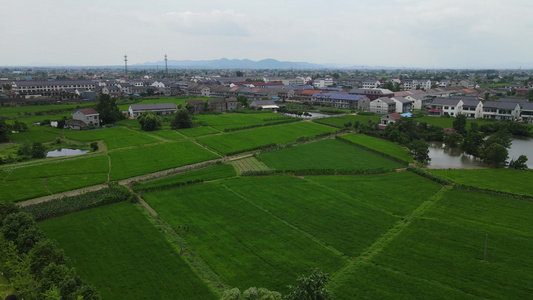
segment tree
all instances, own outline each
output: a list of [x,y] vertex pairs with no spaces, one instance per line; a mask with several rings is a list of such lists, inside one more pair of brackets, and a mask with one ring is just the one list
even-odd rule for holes
[[470,125],[470,131],[474,132],[478,132],[479,130],[479,124],[476,122],[471,122]]
[[30,272],[34,275],[36,279],[40,280],[42,277],[42,273],[45,268],[51,263],[55,263],[57,265],[66,264],[66,258],[64,254],[57,241],[49,239],[44,239],[36,244],[30,251],[28,256],[30,260]]
[[468,154],[479,157],[481,153],[480,152],[482,144],[483,144],[484,136],[482,133],[476,132],[469,132],[464,138],[464,139],[460,146],[461,150]]
[[324,273],[318,269],[315,269],[312,274],[308,277],[301,276],[296,280],[300,283],[296,286],[289,286],[290,292],[283,299],[290,300],[320,300],[335,299],[325,287],[329,280],[329,275]]
[[248,101],[247,97],[243,95],[239,95],[237,98],[238,103],[242,106],[244,107],[248,107]]
[[32,227],[36,227],[36,224],[33,218],[30,214],[23,212],[15,212],[17,213],[12,213],[6,216],[3,220],[2,226],[0,230],[6,240],[16,242],[18,236],[22,234],[26,230]]
[[449,135],[444,138],[444,145],[445,143],[447,147],[458,147],[461,143],[463,140],[463,136],[460,134],[453,132],[455,133],[453,133]]
[[240,71],[236,71],[236,77],[243,77],[244,76],[244,72]]
[[528,158],[524,155],[520,155],[519,158],[513,161],[513,159],[509,164],[509,168],[512,168],[520,170],[526,170],[528,169],[527,162]]
[[496,143],[502,146],[507,149],[511,147],[512,141],[512,137],[510,133],[505,130],[501,129],[487,138],[484,142],[484,148],[489,148],[492,144]]
[[7,83],[6,84],[2,84],[2,89],[6,91],[10,91],[12,89],[12,85]]
[[230,289],[225,291],[221,299],[222,300],[281,300],[282,298],[281,294],[277,292],[268,290],[269,289],[252,287],[242,292],[237,288]]
[[9,140],[10,126],[5,122],[5,118],[1,117],[0,120],[0,143],[3,142],[8,142]]
[[33,150],[31,142],[29,140],[25,140],[20,146],[17,152],[18,155],[31,157],[32,156],[32,152]]
[[508,153],[507,149],[503,146],[497,143],[494,143],[484,150],[483,155],[483,160],[488,163],[496,167],[500,167],[506,164],[506,161],[508,157]]
[[146,111],[137,117],[138,121],[141,125],[142,130],[151,131],[159,129],[162,125],[162,121],[160,117],[152,111]]
[[420,140],[415,140],[408,144],[408,148],[412,151],[411,152],[414,156],[415,160],[420,161],[418,162],[424,163],[430,160],[429,153],[429,146],[424,140],[418,139]]
[[154,95],[155,91],[153,88],[147,88],[146,92],[148,96],[150,96]]
[[460,114],[456,116],[453,122],[453,127],[457,132],[458,133],[464,136],[467,132],[466,128],[467,120],[466,115]]
[[177,111],[172,121],[171,122],[171,127],[172,129],[191,128],[193,124],[191,117],[188,110],[184,108],[182,108]]
[[17,120],[15,120],[14,124],[12,126],[12,130],[20,132],[26,132],[28,131],[28,127],[26,123],[22,122],[20,122]]
[[46,147],[41,143],[37,142],[35,142],[33,143],[32,156],[34,158],[45,158],[47,153]]
[[120,111],[117,104],[116,105],[115,99],[111,99],[110,95],[102,94],[99,97],[99,102],[96,108],[100,115],[100,119],[103,124],[111,124],[115,122],[124,118],[124,115]]

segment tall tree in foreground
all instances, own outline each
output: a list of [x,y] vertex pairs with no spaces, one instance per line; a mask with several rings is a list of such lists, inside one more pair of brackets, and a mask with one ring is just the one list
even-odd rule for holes
[[159,129],[162,125],[162,121],[161,118],[152,111],[146,111],[137,117],[138,121],[141,125],[142,130],[151,131]]
[[466,116],[462,114],[458,114],[455,118],[453,122],[453,127],[457,132],[458,133],[464,136],[467,132],[466,126],[467,122],[467,120]]
[[300,277],[297,279],[299,283],[297,286],[288,286],[292,290],[283,298],[286,300],[325,300],[334,299],[334,297],[330,294],[329,290],[325,287],[329,280],[329,275],[324,273],[318,269],[315,269],[312,274],[308,277]]

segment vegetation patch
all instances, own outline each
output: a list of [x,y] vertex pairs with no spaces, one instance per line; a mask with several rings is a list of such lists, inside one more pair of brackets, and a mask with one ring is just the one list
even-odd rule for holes
[[151,131],[149,133],[150,135],[154,135],[168,140],[175,141],[184,139],[185,137],[177,131],[175,130],[165,129],[161,129],[163,130],[159,130]]
[[180,141],[174,142],[122,150],[113,151],[109,153],[112,162],[111,175],[111,180],[118,180],[178,167],[209,160],[217,158],[217,155],[197,145],[190,141]]
[[32,214],[36,221],[40,221],[91,208],[104,205],[127,200],[134,201],[136,200],[135,196],[125,187],[117,184],[114,184],[104,189],[75,196],[64,197],[34,204],[22,207],[22,211]]
[[369,136],[362,134],[347,134],[349,135],[340,136],[339,139],[345,140],[371,151],[383,154],[391,158],[405,162],[410,163],[414,162],[412,158],[408,151],[407,151],[396,143],[392,142],[382,139]]
[[200,127],[196,127],[184,129],[179,129],[178,132],[188,137],[195,137],[213,134],[219,133],[220,131],[208,126],[198,126]]
[[277,124],[281,121],[299,121],[299,119],[287,116],[280,115],[270,112],[266,113],[254,113],[250,114],[244,113],[230,113],[215,115],[198,115],[194,117],[203,124],[206,124],[221,131],[230,131],[251,128],[271,124]]
[[375,123],[380,121],[379,116],[375,115],[345,115],[341,116],[331,117],[325,118],[321,118],[313,120],[314,122],[335,127],[340,128],[344,128],[346,123],[351,123],[352,126],[358,122],[361,124],[366,124],[370,121]]
[[239,173],[241,173],[249,171],[254,171],[269,170],[269,168],[263,163],[257,159],[253,156],[248,156],[248,157],[237,159],[232,161],[232,163],[237,169]]
[[143,215],[139,209],[129,202],[120,202],[45,221],[38,224],[48,236],[59,241],[64,250],[66,255],[70,257],[70,265],[76,268],[77,272],[99,290],[103,299],[218,299],[215,295],[181,257],[178,251],[171,246],[162,235]]
[[229,154],[253,150],[268,145],[293,143],[300,138],[311,138],[323,134],[328,134],[336,131],[332,128],[308,122],[298,122],[296,123],[287,124],[276,126],[266,127],[211,136],[198,138],[197,141],[204,144],[220,153]]
[[127,147],[143,145],[161,142],[161,140],[155,137],[150,136],[150,135],[119,127],[115,127],[113,128],[106,128],[82,131],[66,130],[61,131],[65,136],[68,139],[85,142],[91,142],[101,140],[103,140],[109,150],[117,149]]
[[12,134],[9,137],[10,140],[17,143],[21,143],[27,140],[31,142],[36,142],[43,143],[52,142],[56,140],[59,136],[59,134],[48,131],[44,128],[40,127],[28,126],[29,131],[25,132],[21,132]]

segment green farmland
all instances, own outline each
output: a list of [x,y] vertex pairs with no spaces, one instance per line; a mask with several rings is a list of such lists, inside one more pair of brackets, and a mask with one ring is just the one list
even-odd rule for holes
[[379,168],[390,169],[395,169],[405,167],[400,164],[344,142],[331,139],[326,139],[315,142],[296,146],[276,151],[263,153],[258,156],[269,168],[280,170],[322,169],[375,169]]
[[340,138],[361,146],[372,150],[378,152],[382,153],[408,163],[412,163],[413,159],[407,150],[403,149],[402,147],[395,143],[386,140],[373,137],[362,134],[350,134],[339,137]]
[[104,299],[218,299],[215,295],[182,258],[179,254],[179,249],[175,249],[166,241],[164,236],[153,226],[133,204],[125,202],[110,205],[76,213],[66,216],[45,221],[38,224],[48,236],[58,241],[70,259],[70,263],[85,280],[97,287]]
[[369,116],[365,115],[344,115],[342,116],[332,117],[316,119],[314,122],[335,127],[340,128],[344,128],[346,123],[352,123],[352,127],[357,121],[361,124],[366,124],[370,121],[375,122],[380,122],[380,115],[373,115]]
[[239,113],[216,115],[197,115],[195,118],[203,124],[205,124],[221,131],[228,129],[259,125],[266,125],[284,120],[290,120],[295,118],[284,116],[269,112],[270,113],[259,113],[247,114]]
[[308,122],[300,122],[288,124],[265,127],[239,131],[230,133],[198,138],[197,141],[220,153],[225,154],[250,150],[262,146],[273,144],[284,144],[294,142],[300,137],[306,137],[310,138],[320,134],[331,133],[335,131],[334,129],[324,126]]

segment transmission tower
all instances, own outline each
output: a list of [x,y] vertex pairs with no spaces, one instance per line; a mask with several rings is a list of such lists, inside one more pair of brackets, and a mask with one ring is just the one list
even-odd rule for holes
[[128,62],[127,58],[127,55],[124,55],[125,67],[125,74],[129,73],[128,72],[127,65],[127,60]]
[[165,68],[166,74],[168,77],[168,69],[167,60],[167,56],[166,53],[164,57],[165,63]]

